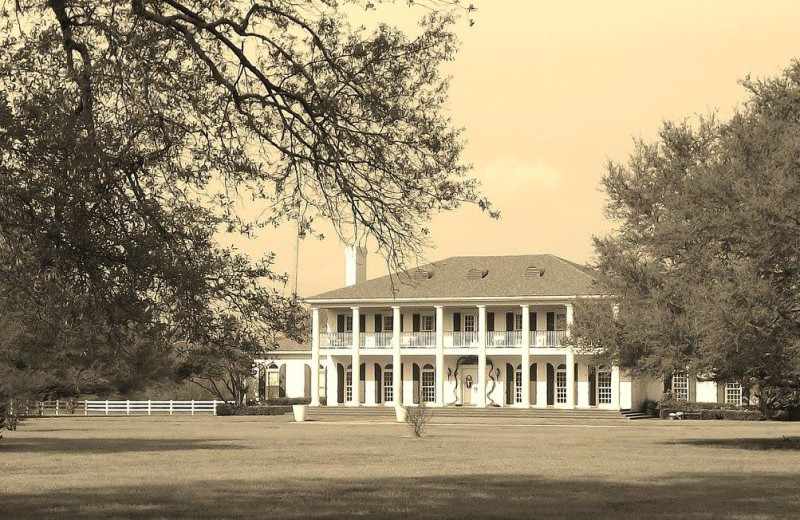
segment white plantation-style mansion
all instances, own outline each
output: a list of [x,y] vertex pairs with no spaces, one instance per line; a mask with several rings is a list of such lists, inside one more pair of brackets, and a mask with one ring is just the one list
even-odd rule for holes
[[[614,366],[597,366],[590,353],[567,344],[575,299],[600,297],[592,270],[552,255],[453,257],[409,271],[407,281],[387,276],[366,281],[366,250],[352,247],[346,250],[346,286],[306,299],[312,311],[311,347],[288,343],[258,360],[258,396],[310,397],[312,406],[375,406],[424,403],[429,406],[440,406],[636,409],[647,399],[659,400],[664,390],[664,381],[634,379]],[[670,382],[677,397],[695,401],[742,403],[742,392],[738,385],[720,385],[678,373]]]

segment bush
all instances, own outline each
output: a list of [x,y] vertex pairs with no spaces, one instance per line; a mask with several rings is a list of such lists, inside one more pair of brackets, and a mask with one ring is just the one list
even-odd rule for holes
[[266,399],[266,405],[275,406],[307,405],[311,402],[310,398],[299,398],[280,397],[276,398]]
[[415,407],[406,407],[406,422],[409,426],[416,437],[421,437],[427,424],[433,416],[434,411],[426,406],[421,400],[419,405]]
[[710,405],[707,409],[700,406],[707,403],[689,403],[694,406],[676,407],[667,408],[662,406],[660,412],[660,418],[665,419],[670,418],[670,413],[683,412],[683,420],[725,420],[748,421],[759,421],[763,419],[763,415],[761,411],[750,409],[727,409],[721,408],[713,403],[708,403]]
[[267,416],[272,415],[282,415],[293,412],[291,405],[273,406],[267,406],[261,405],[238,407],[226,403],[217,405],[216,414],[219,416],[229,416],[238,415],[242,416],[259,415]]

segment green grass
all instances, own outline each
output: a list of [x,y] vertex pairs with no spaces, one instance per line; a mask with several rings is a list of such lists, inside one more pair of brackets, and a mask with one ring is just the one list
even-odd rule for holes
[[441,424],[452,419],[434,420],[423,439],[414,439],[405,425],[378,423],[292,423],[285,417],[105,418],[67,418],[30,420],[0,442],[0,518],[75,518],[186,517],[339,518],[348,516],[467,519],[576,517],[627,518],[658,517],[683,518],[784,518],[800,515],[800,424],[766,423],[640,421],[562,426],[550,424],[528,425],[512,420],[471,419],[468,425]]

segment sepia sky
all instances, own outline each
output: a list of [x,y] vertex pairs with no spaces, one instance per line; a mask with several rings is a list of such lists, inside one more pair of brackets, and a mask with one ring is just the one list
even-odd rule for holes
[[[653,138],[662,121],[707,113],[715,109],[723,119],[747,96],[737,81],[749,74],[761,76],[778,74],[800,51],[796,28],[800,20],[800,2],[729,0],[612,1],[472,0],[478,7],[474,27],[460,27],[461,52],[445,71],[453,77],[449,113],[456,125],[465,127],[465,160],[474,166],[473,175],[483,182],[483,192],[503,214],[498,222],[471,207],[436,217],[431,224],[433,248],[425,252],[429,261],[450,256],[551,253],[582,263],[592,260],[591,236],[606,233],[612,225],[603,218],[604,196],[599,187],[607,159],[624,160],[631,151],[634,137]],[[329,232],[325,241],[306,239],[300,245],[298,291],[304,297],[344,285],[344,246]],[[244,249],[253,255],[276,251],[278,271],[294,272],[295,230],[289,225],[265,232]],[[368,259],[368,278],[387,274],[384,260],[371,250]]]

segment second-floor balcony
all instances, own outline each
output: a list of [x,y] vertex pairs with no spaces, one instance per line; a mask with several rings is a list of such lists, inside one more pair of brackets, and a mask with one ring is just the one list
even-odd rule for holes
[[[486,348],[521,348],[523,336],[522,331],[488,331],[486,335]],[[444,331],[443,336],[443,348],[478,348],[480,344],[480,333],[472,331],[468,332],[460,331]],[[434,348],[436,344],[436,331],[422,331],[420,332],[400,332],[400,348]],[[566,331],[530,331],[529,346],[533,348],[553,348],[561,346],[562,341],[566,336]],[[351,349],[353,345],[353,332],[331,332],[320,334],[320,347],[328,349]],[[361,348],[380,348],[391,349],[393,344],[393,332],[365,332],[358,334]]]

